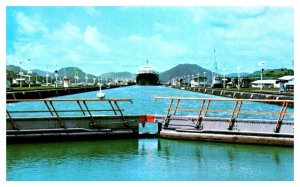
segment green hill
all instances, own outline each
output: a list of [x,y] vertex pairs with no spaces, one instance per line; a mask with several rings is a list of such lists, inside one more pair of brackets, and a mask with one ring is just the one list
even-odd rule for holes
[[[263,78],[266,79],[275,79],[288,75],[294,75],[294,70],[285,68],[282,68],[278,69],[267,69],[263,71]],[[261,71],[256,71],[251,74],[247,75],[247,77],[253,77],[260,78],[261,74]]]
[[180,64],[164,72],[160,73],[160,82],[164,83],[165,82],[171,81],[173,78],[185,76],[189,75],[190,80],[192,76],[192,75],[197,76],[198,73],[200,75],[203,76],[205,71],[206,73],[206,78],[207,76],[208,80],[211,80],[212,74],[213,73],[209,70],[205,69],[201,67],[196,64]]

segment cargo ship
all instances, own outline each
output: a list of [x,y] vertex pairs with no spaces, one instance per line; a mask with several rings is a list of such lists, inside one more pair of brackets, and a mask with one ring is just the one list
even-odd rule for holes
[[159,80],[159,76],[157,72],[156,72],[152,66],[148,65],[148,61],[147,60],[147,64],[138,68],[138,72],[136,74],[136,84],[139,85],[158,85]]

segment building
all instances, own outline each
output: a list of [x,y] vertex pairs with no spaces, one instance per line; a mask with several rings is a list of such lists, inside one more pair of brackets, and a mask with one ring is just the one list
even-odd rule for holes
[[282,84],[284,84],[284,87],[292,89],[294,88],[294,76],[283,76],[285,77],[281,77],[276,80],[257,80],[253,82],[251,82],[251,87],[257,88],[261,88],[261,85],[264,88],[278,88],[282,87]]
[[279,84],[276,83],[276,80],[257,80],[253,82],[251,82],[251,87],[256,88],[279,88]]
[[276,80],[276,83],[280,85],[280,92],[282,92],[288,90],[294,90],[294,76],[284,76],[280,78],[277,79],[279,80]]
[[65,76],[64,76],[62,80],[62,83],[63,87],[70,87],[70,79]]
[[207,78],[204,76],[195,76],[197,77],[193,77],[190,83],[191,85],[191,87],[200,87],[198,86],[204,87],[208,86],[207,82]]

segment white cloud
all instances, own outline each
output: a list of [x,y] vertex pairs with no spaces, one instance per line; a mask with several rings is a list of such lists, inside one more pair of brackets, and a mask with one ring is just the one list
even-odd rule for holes
[[80,30],[80,28],[71,23],[67,22],[60,28],[56,30],[54,30],[52,36],[54,40],[67,42],[70,41],[74,40],[78,40],[82,39],[83,36]]
[[16,16],[16,20],[19,26],[19,29],[18,29],[20,33],[31,34],[39,32],[47,32],[47,30],[46,28],[37,18],[35,19],[32,18],[27,16],[22,12],[17,12]]
[[155,35],[150,38],[150,42],[154,44],[154,49],[156,49],[158,53],[159,53],[163,56],[179,56],[184,54],[187,52],[186,48],[174,42],[169,42],[164,40],[161,35]]
[[183,46],[173,41],[166,41],[161,35],[157,34],[158,35],[153,35],[149,37],[144,37],[137,35],[130,35],[127,39],[135,45],[131,47],[138,49],[142,53],[146,53],[141,55],[149,54],[152,54],[153,56],[157,56],[160,58],[164,59],[173,57],[183,55],[187,53],[187,49]]
[[92,26],[88,26],[85,31],[84,34],[84,42],[85,44],[94,48],[98,50],[98,52],[105,53],[109,52],[109,48],[102,42],[104,37],[97,29],[96,27]]

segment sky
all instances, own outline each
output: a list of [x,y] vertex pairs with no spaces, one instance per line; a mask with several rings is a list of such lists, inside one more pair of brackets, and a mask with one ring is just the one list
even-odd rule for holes
[[135,73],[140,66],[145,65],[147,60],[158,72],[163,72],[179,64],[196,64],[211,71],[215,71],[214,64],[214,49],[216,52],[217,70],[220,74],[236,73],[239,66],[241,72],[251,73],[262,68],[259,64],[263,61],[263,68],[267,69],[282,68],[293,68],[294,52],[294,7],[283,6],[279,7],[265,6],[244,7],[214,6],[186,6],[182,7],[170,6],[149,6],[137,7],[123,6],[89,7],[85,6],[79,7],[58,6],[54,7],[14,6],[8,6],[6,10],[6,64],[20,66],[24,69],[39,69],[52,72],[63,67],[75,66],[90,74],[99,75],[103,73],[127,71]]

